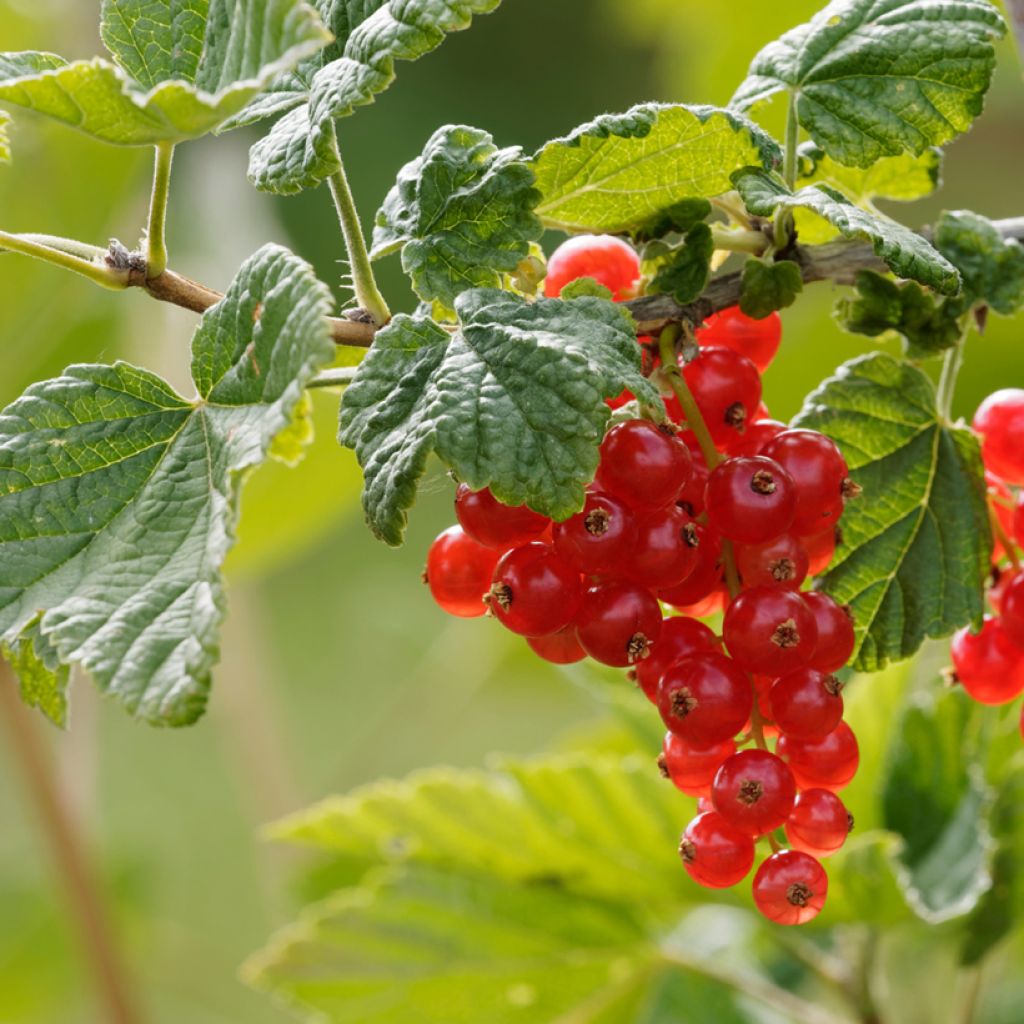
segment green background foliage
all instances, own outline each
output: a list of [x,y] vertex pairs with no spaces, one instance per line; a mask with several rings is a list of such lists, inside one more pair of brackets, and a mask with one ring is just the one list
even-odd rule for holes
[[[658,741],[657,723],[616,674],[554,670],[493,624],[445,619],[417,582],[428,541],[451,519],[449,481],[435,469],[425,481],[404,549],[390,550],[375,542],[362,524],[356,459],[334,443],[336,400],[317,393],[312,411],[318,437],[299,469],[268,463],[246,485],[239,544],[227,563],[230,607],[209,715],[195,729],[164,734],[131,720],[80,678],[72,680],[71,732],[49,735],[62,785],[90,841],[151,1020],[157,1024],[273,1024],[290,1018],[240,981],[237,966],[308,899],[359,880],[366,859],[328,857],[309,873],[310,857],[252,838],[261,825],[334,792],[438,763],[479,769],[493,752],[524,756],[550,749],[650,753]],[[697,0],[510,0],[421,63],[401,65],[397,85],[342,125],[347,168],[367,226],[403,166],[441,122],[472,124],[527,152],[605,110],[618,112],[648,100],[726,104],[757,48],[818,8],[816,0],[750,7],[748,0],[722,0],[712,25]],[[850,718],[861,740],[864,768],[848,795],[860,833],[838,875],[829,912],[837,920],[868,915],[882,926],[877,968],[895,1020],[935,1024],[962,995],[954,966],[961,951],[915,921],[895,890],[891,865],[900,857],[931,908],[954,905],[963,892],[941,891],[916,850],[898,846],[916,808],[896,796],[919,783],[922,766],[950,781],[949,799],[939,808],[943,827],[989,796],[949,767],[948,744],[909,765],[887,754],[907,693],[926,704],[904,714],[941,716],[940,727],[905,726],[926,741],[939,728],[945,744],[982,734],[977,715],[958,725],[959,708],[926,706],[944,657],[938,644],[914,663],[850,685]],[[0,404],[73,361],[133,359],[185,390],[194,317],[132,293],[118,298],[50,268],[5,255],[0,258]],[[182,148],[177,157],[169,238],[174,267],[223,290],[244,258],[266,241],[284,243],[313,262],[320,277],[340,291],[340,242],[322,191],[287,199],[258,195],[245,181],[249,146],[263,130],[257,126]],[[22,1024],[90,1024],[98,1017],[62,896],[11,757],[0,747],[0,1021]],[[112,148],[20,112],[11,134],[16,163],[0,169],[0,205],[6,230],[54,230],[100,242],[113,235],[132,245],[144,221],[149,152]],[[943,209],[970,208],[993,218],[1024,213],[1018,170],[1024,158],[1019,67],[1010,43],[1001,43],[995,87],[977,127],[948,149],[942,190],[913,208],[878,206],[924,222]],[[865,351],[866,339],[841,332],[829,315],[836,289],[814,284],[784,314],[784,352],[765,377],[765,393],[773,414],[786,419],[838,364]],[[100,52],[93,3],[0,1],[4,49],[52,49],[76,60]],[[780,984],[798,975],[792,954],[772,944],[731,899],[685,921],[676,940],[681,949],[728,949],[740,964],[764,953]],[[970,339],[954,412],[966,416],[992,387],[1024,381],[1021,316],[991,319],[984,339]],[[668,974],[643,1012],[624,1001],[615,1020],[659,1020],[698,1003],[723,1021],[775,1020],[684,974],[681,981]],[[963,940],[968,961],[1013,927],[1010,911],[1021,903],[1020,856],[991,863],[1000,897],[980,901]],[[1019,930],[996,949],[985,973],[1003,981],[986,990],[976,1017],[985,1024],[1016,1022],[1024,994],[1005,968],[1024,954]],[[383,289],[395,308],[411,312],[416,302],[393,258],[378,264]],[[400,901],[436,866],[426,865],[400,882],[376,881]],[[988,737],[1003,752],[1017,741],[1005,720]],[[692,809],[679,797],[665,852]],[[635,927],[617,904],[605,911],[608,926]],[[679,906],[704,897],[679,874]],[[779,132],[782,104],[775,100],[766,121]]]

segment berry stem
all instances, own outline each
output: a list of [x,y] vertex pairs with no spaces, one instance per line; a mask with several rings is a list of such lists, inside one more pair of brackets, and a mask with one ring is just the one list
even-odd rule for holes
[[339,169],[327,179],[338,217],[350,264],[356,301],[360,307],[366,310],[378,326],[385,324],[391,319],[391,313],[376,283],[358,214],[335,138],[333,145]]
[[158,277],[166,270],[168,263],[168,254],[166,244],[165,229],[174,146],[173,142],[161,142],[156,145],[153,182],[149,211],[146,244],[146,280]]
[[1006,532],[994,506],[991,496],[988,501],[988,511],[993,532],[1003,547],[1014,569],[1020,571],[1021,561],[1017,547]]
[[939,415],[946,424],[950,423],[952,416],[952,405],[957,378],[962,361],[963,354],[964,334],[956,344],[945,352],[937,388],[937,407]]
[[695,435],[702,454],[709,469],[714,469],[723,459],[716,447],[697,404],[679,368],[676,353],[676,342],[682,333],[682,326],[678,323],[672,323],[665,327],[659,334],[659,353],[661,360],[663,374],[679,403],[688,425]]
[[[96,284],[112,290],[122,290],[129,286],[129,273],[108,266],[99,256],[85,255],[84,243],[72,243],[76,248],[81,246],[80,252],[72,251],[72,244],[55,245],[49,236],[21,235],[0,231],[0,251],[6,250],[29,256],[84,276]],[[60,240],[63,244],[68,240]]]

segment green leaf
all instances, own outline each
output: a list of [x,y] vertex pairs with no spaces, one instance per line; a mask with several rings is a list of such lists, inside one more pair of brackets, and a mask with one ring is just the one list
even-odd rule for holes
[[943,152],[938,148],[930,147],[917,155],[907,153],[879,159],[866,168],[849,167],[834,160],[813,143],[803,143],[799,149],[801,171],[796,185],[801,186],[821,182],[838,190],[857,205],[870,205],[876,199],[895,201],[911,201],[930,195],[940,187]]
[[920,154],[929,146],[946,142],[967,129],[980,113],[995,65],[994,38],[1004,35],[1005,25],[997,9],[987,0],[835,0],[807,22],[766,46],[753,60],[746,79],[732,98],[731,105],[744,111],[784,89],[795,95],[798,120],[822,150],[843,164],[866,168],[882,157],[908,152]]
[[268,133],[251,147],[247,177],[257,189],[284,195],[295,194],[305,189],[313,188],[338,171],[341,165],[338,154],[334,124],[331,120],[315,125],[310,123],[308,107],[303,105],[288,113],[278,120]]
[[907,357],[918,359],[937,354],[957,343],[962,334],[959,318],[963,311],[960,297],[937,302],[933,295],[915,282],[898,283],[871,270],[857,271],[854,297],[839,299],[835,311],[836,318],[846,330],[874,338],[890,330],[896,331],[905,339]]
[[11,119],[6,113],[0,110],[0,163],[9,163],[11,159],[10,145],[7,131]]
[[829,877],[828,920],[830,924],[847,923],[877,927],[890,925],[913,918],[900,877],[901,872],[905,872],[899,858],[904,846],[901,837],[889,831],[873,830],[865,833],[855,832],[835,855],[829,858],[826,864]]
[[823,589],[854,612],[857,641],[855,668],[875,672],[890,661],[910,657],[927,637],[945,637],[964,624],[980,622],[983,611],[983,587],[989,568],[991,540],[978,442],[969,430],[944,423],[937,412],[935,388],[923,371],[885,354],[875,353],[849,361],[809,396],[794,425],[818,430],[837,440],[855,481],[863,488],[863,497],[848,503],[841,522],[844,539],[822,581]]
[[187,5],[156,0],[144,9],[128,0],[108,0],[104,8],[103,35],[118,64],[99,59],[69,63],[50,53],[0,54],[0,100],[29,108],[112,144],[139,145],[181,141],[207,134],[237,112],[276,77],[322,47],[330,38],[313,9],[301,0],[272,0],[268,3],[215,0]]
[[730,173],[748,164],[772,168],[782,161],[778,144],[750,120],[735,112],[707,106],[644,104],[618,115],[604,115],[574,130],[569,136],[546,143],[532,159],[542,199],[536,210],[547,226],[570,231],[619,232],[647,228],[683,200],[710,197],[731,190]]
[[233,540],[242,473],[265,458],[277,434],[289,425],[306,381],[334,356],[324,317],[330,306],[329,293],[304,262],[277,246],[266,246],[245,263],[223,299],[205,314],[193,340],[192,375],[199,397],[187,402],[156,375],[126,364],[71,366],[62,377],[33,385],[0,415],[0,560],[6,569],[0,593],[0,640],[11,647],[25,638],[41,610],[38,631],[65,664],[79,662],[135,715],[155,724],[181,725],[196,720],[205,706],[224,603],[220,566]]
[[970,720],[979,710],[963,691],[932,691],[907,709],[898,726],[882,794],[885,825],[904,839],[901,858],[908,871],[904,883],[909,901],[923,919],[935,923],[968,914],[991,885],[990,865],[993,845],[987,822],[990,800],[980,772],[963,750]]
[[845,237],[863,239],[871,242],[875,252],[898,276],[915,280],[948,294],[955,294],[960,286],[960,277],[955,267],[921,236],[884,215],[863,210],[829,187],[822,185],[806,186],[793,193],[779,180],[756,167],[735,172],[733,179],[749,211],[768,218],[778,210],[808,209],[828,221]]
[[749,259],[744,266],[741,282],[742,290],[739,305],[743,313],[755,319],[763,319],[773,312],[791,306],[803,288],[802,274],[797,264],[786,260],[770,263],[755,259]]
[[614,293],[607,287],[591,277],[581,277],[569,282],[563,286],[559,294],[560,299],[569,300],[584,297],[594,297],[611,301]]
[[683,245],[672,250],[667,257],[659,262],[658,270],[651,283],[651,292],[671,294],[681,305],[690,302],[699,296],[706,286],[710,275],[714,243],[710,226],[698,221],[686,234]]
[[0,654],[10,665],[19,683],[21,699],[28,707],[36,707],[56,725],[62,728],[67,725],[67,690],[70,673],[69,666],[61,664],[56,651],[39,629],[40,615],[25,626],[20,636],[10,644],[0,641]]
[[540,238],[544,230],[533,209],[539,197],[532,172],[522,160],[519,148],[498,149],[489,134],[467,126],[445,126],[432,135],[420,156],[403,167],[375,219],[372,258],[401,249],[402,265],[418,296],[425,301],[438,300],[450,309],[459,293],[473,287],[499,287],[504,274],[512,273],[529,253],[529,243]]
[[649,221],[634,228],[630,232],[636,242],[641,242],[660,238],[671,233],[686,234],[698,224],[708,218],[713,210],[711,204],[707,198],[687,198],[676,203],[659,213]]
[[389,544],[398,545],[429,453],[434,452],[473,488],[490,487],[500,502],[525,505],[562,520],[582,508],[585,485],[593,479],[609,411],[602,400],[628,390],[651,405],[658,402],[657,392],[640,371],[640,352],[629,316],[617,305],[597,298],[527,301],[489,288],[463,292],[454,303],[462,325],[453,335],[429,319],[399,315],[380,333],[343,396],[339,440],[356,451],[365,476],[363,506],[371,529]]
[[1002,315],[1012,315],[1024,305],[1024,248],[1016,239],[1005,239],[991,221],[970,211],[944,212],[935,227],[935,245],[944,256],[957,267],[963,278],[964,307],[981,302]]

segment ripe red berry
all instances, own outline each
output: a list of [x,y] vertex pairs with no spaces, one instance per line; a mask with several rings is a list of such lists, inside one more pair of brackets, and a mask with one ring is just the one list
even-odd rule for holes
[[696,337],[700,345],[724,346],[736,351],[750,359],[762,374],[776,356],[781,339],[781,319],[775,311],[764,319],[756,320],[746,315],[737,307],[730,307],[709,317],[702,328],[696,330]]
[[1024,691],[1024,652],[1014,644],[1004,630],[1000,620],[986,615],[981,630],[976,634],[965,628],[954,634],[951,645],[952,660],[957,677],[971,697],[982,704],[997,705],[1008,703]]
[[801,596],[814,615],[817,629],[817,642],[810,663],[812,667],[827,673],[837,671],[848,663],[856,643],[852,613],[848,607],[841,606],[828,595],[818,591],[808,591]]
[[793,519],[796,497],[793,481],[781,466],[767,458],[758,455],[723,460],[709,475],[705,496],[708,515],[716,530],[724,536],[744,544],[760,544],[772,539],[788,529]]
[[695,523],[697,557],[695,566],[688,576],[680,583],[670,588],[662,588],[658,593],[659,598],[669,604],[676,606],[687,606],[706,598],[718,585],[722,579],[722,554],[720,537],[709,527]]
[[784,734],[794,739],[810,741],[823,739],[840,723],[843,712],[842,684],[836,676],[805,667],[781,677],[775,681],[769,693],[770,717]]
[[681,839],[679,850],[686,871],[697,883],[709,888],[725,888],[736,884],[744,879],[753,865],[754,855],[753,837],[733,828],[714,811],[700,814],[689,823]]
[[589,575],[604,573],[613,570],[621,570],[631,558],[636,541],[636,518],[634,512],[622,501],[608,494],[594,492],[587,495],[584,509],[564,522],[553,524],[553,538],[555,547],[559,555],[580,572]]
[[[723,611],[728,599],[728,591],[724,584],[717,584],[714,589],[701,600],[688,604],[674,604],[673,608],[681,615],[700,619],[719,614]],[[661,599],[665,600],[664,594],[660,594]]]
[[705,492],[709,471],[702,455],[691,452],[691,470],[686,482],[676,496],[675,500],[677,505],[694,518],[698,517],[705,510]]
[[1001,588],[1000,609],[1000,622],[1006,635],[1014,645],[1020,648],[1024,648],[1024,572],[1017,572],[1011,576]]
[[823,434],[811,430],[791,429],[781,433],[767,443],[762,450],[762,454],[780,464],[792,478],[796,486],[796,504],[792,530],[800,535],[815,534],[837,521],[842,512],[844,484],[848,476],[848,470],[844,459],[834,442]]
[[818,533],[799,538],[808,556],[808,575],[817,576],[826,570],[832,561],[838,541],[838,527],[832,526]]
[[853,826],[853,820],[840,798],[827,789],[808,789],[799,794],[785,827],[786,838],[792,848],[819,858],[836,852],[844,843]]
[[658,638],[662,622],[661,609],[654,595],[646,589],[631,583],[612,582],[592,587],[585,594],[582,605],[575,619],[579,643],[592,658],[604,664],[621,667],[636,663],[647,657],[651,646]]
[[543,659],[552,663],[561,665],[579,662],[586,657],[586,653],[577,640],[575,625],[571,623],[554,633],[539,637],[527,637],[526,641],[532,650]]
[[750,360],[731,349],[722,347],[701,348],[697,357],[683,367],[683,376],[697,404],[713,440],[718,447],[724,448],[744,433],[747,425],[754,421],[761,395],[761,380],[757,368]]
[[648,657],[637,663],[635,670],[637,682],[652,701],[656,701],[658,688],[662,675],[673,663],[693,654],[704,652],[720,652],[716,636],[710,628],[696,619],[682,616],[674,616],[663,619],[657,640]]
[[601,462],[597,478],[598,487],[619,498],[633,507],[647,510],[661,508],[673,502],[690,475],[691,458],[688,448],[666,427],[661,427],[649,421],[637,419],[618,424],[607,433],[600,447]]
[[756,587],[742,592],[727,608],[723,625],[723,635],[730,654],[744,669],[761,674],[779,676],[806,666],[810,661],[817,642],[817,630],[814,615],[800,593],[776,587]]
[[440,534],[429,547],[424,577],[434,599],[443,610],[452,615],[469,618],[483,615],[488,610],[483,598],[488,590],[499,553],[478,543],[466,534],[460,526],[452,526]]
[[496,565],[487,599],[492,614],[511,631],[528,636],[542,636],[559,631],[574,619],[584,596],[580,574],[561,558],[551,546],[537,541],[513,549],[502,556]]
[[796,785],[791,771],[777,756],[765,750],[754,748],[735,753],[722,763],[713,779],[711,798],[717,812],[731,825],[751,835],[765,834],[783,825],[792,810],[796,794]]
[[550,256],[547,265],[547,275],[544,282],[544,294],[548,297],[558,297],[564,285],[581,278],[588,277],[609,288],[617,301],[631,297],[640,276],[640,262],[635,250],[621,239],[608,235],[583,234],[574,236],[561,243]]
[[464,483],[458,485],[455,498],[455,510],[457,519],[465,532],[476,541],[489,547],[505,550],[537,538],[550,523],[549,519],[524,506],[508,506],[500,503],[488,488],[475,492]]
[[758,455],[766,444],[779,434],[789,429],[787,425],[779,421],[768,418],[758,419],[749,425],[741,436],[733,440],[727,448],[727,453],[730,457],[749,456]]
[[786,532],[762,544],[738,546],[736,550],[737,567],[744,587],[773,586],[798,590],[808,573],[808,557],[800,541],[791,533]]
[[755,875],[753,883],[753,896],[755,904],[764,916],[778,924],[789,925],[803,924],[817,916],[825,902],[828,889],[828,879],[825,870],[815,858],[801,851],[784,849],[773,854],[762,863]]
[[672,587],[681,583],[694,571],[700,559],[701,533],[692,518],[674,504],[666,508],[654,511],[640,518],[636,528],[636,541],[630,561],[620,569],[622,575],[634,582],[655,589]]
[[841,722],[834,730],[821,740],[813,741],[801,741],[783,734],[777,740],[776,753],[791,767],[799,789],[823,788],[835,791],[843,788],[855,776],[859,761],[859,750],[855,736],[847,723]]
[[982,436],[982,456],[985,467],[1010,484],[1024,484],[1024,449],[1019,442],[1024,433],[1024,389],[1015,388],[997,390],[983,401],[976,412],[972,424],[975,431]]
[[707,748],[694,747],[669,731],[665,736],[659,766],[676,787],[690,796],[699,797],[710,795],[712,782],[722,762],[735,752],[736,748],[732,738]]
[[658,692],[658,708],[666,727],[686,741],[696,746],[711,746],[734,736],[742,727],[751,713],[753,698],[750,681],[733,660],[717,653],[700,653],[685,658],[672,665],[662,676]]

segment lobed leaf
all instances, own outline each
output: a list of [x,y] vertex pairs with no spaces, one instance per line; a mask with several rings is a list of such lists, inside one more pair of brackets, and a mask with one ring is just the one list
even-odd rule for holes
[[823,151],[842,164],[866,168],[882,157],[924,152],[929,146],[944,143],[966,130],[981,111],[995,65],[994,39],[1005,34],[1005,25],[996,7],[987,0],[834,0],[809,21],[764,47],[752,62],[747,77],[732,98],[731,105],[742,111],[786,89],[795,97],[798,121]]
[[870,241],[875,252],[898,276],[916,280],[946,294],[955,294],[960,288],[960,275],[954,266],[920,235],[884,215],[859,208],[839,193],[825,185],[811,185],[792,192],[780,181],[758,168],[747,168],[735,173],[732,178],[748,210],[756,215],[770,217],[779,209],[807,209],[822,217],[848,238],[858,238]]
[[39,629],[39,615],[24,627],[22,634],[10,643],[0,642],[0,654],[10,665],[18,681],[21,699],[27,706],[37,708],[54,724],[62,728],[67,725],[67,691],[70,674],[69,666],[61,664],[56,651]]
[[206,312],[193,340],[192,375],[199,397],[187,402],[156,375],[127,364],[71,366],[62,377],[33,385],[0,415],[0,562],[5,566],[0,592],[0,640],[12,649],[32,639],[37,657],[52,649],[64,665],[77,662],[135,715],[154,724],[182,725],[195,720],[204,708],[225,603],[220,568],[233,540],[242,472],[265,459],[277,435],[288,427],[306,381],[335,355],[323,317],[331,305],[328,292],[305,263],[277,246],[266,246],[244,263],[223,300]]
[[970,211],[943,212],[935,226],[935,246],[960,271],[963,281],[962,305],[964,309],[976,303],[983,303],[1002,315],[1013,315],[1024,303],[1024,247],[1015,239],[1004,239],[998,229],[986,218]]
[[741,281],[742,290],[739,305],[743,313],[755,319],[763,319],[773,312],[791,306],[803,288],[803,280],[799,265],[787,260],[769,263],[756,259],[749,259],[744,265]]
[[533,173],[522,160],[519,148],[497,149],[489,134],[467,126],[445,126],[430,137],[421,156],[404,166],[376,216],[371,256],[376,259],[400,248],[403,267],[420,299],[437,300],[450,310],[458,293],[473,287],[500,287],[504,274],[512,273],[529,254],[531,241],[539,239],[544,229],[532,210],[538,199]]
[[970,431],[944,422],[937,411],[935,388],[923,371],[883,353],[875,353],[849,361],[809,396],[793,425],[823,431],[840,445],[854,480],[864,489],[863,497],[848,504],[842,520],[843,541],[822,581],[823,589],[854,612],[857,648],[853,666],[864,671],[877,671],[890,661],[910,657],[928,637],[944,637],[967,623],[979,624],[983,613],[983,588],[989,566],[991,539],[978,441]]
[[682,201],[710,197],[731,190],[730,173],[748,164],[772,169],[782,161],[778,144],[759,127],[739,113],[709,106],[647,104],[638,105],[623,114],[604,115],[574,130],[569,136],[546,143],[533,157],[532,164],[542,198],[536,209],[546,226],[571,231],[619,232],[646,229]]
[[813,143],[804,143],[799,148],[801,172],[796,183],[801,186],[820,182],[837,189],[857,205],[870,205],[877,199],[905,202],[923,198],[935,192],[940,187],[943,156],[942,150],[931,146],[919,154],[904,153],[890,157],[882,157],[865,168],[847,166],[833,159]]
[[516,296],[487,288],[464,292],[454,301],[461,327],[452,334],[428,318],[399,315],[378,335],[342,400],[339,440],[356,451],[365,479],[363,506],[371,529],[390,545],[401,544],[406,519],[429,454],[433,452],[472,488],[490,487],[500,502],[525,505],[562,520],[582,508],[585,486],[593,478],[609,412],[603,400],[627,389],[649,404],[657,404],[657,392],[640,371],[640,353],[628,314],[614,304],[598,298],[541,299],[531,304]]
[[699,221],[688,230],[681,246],[675,248],[657,261],[657,270],[650,286],[651,292],[671,294],[679,304],[690,303],[702,293],[710,277],[714,243],[710,226]]

